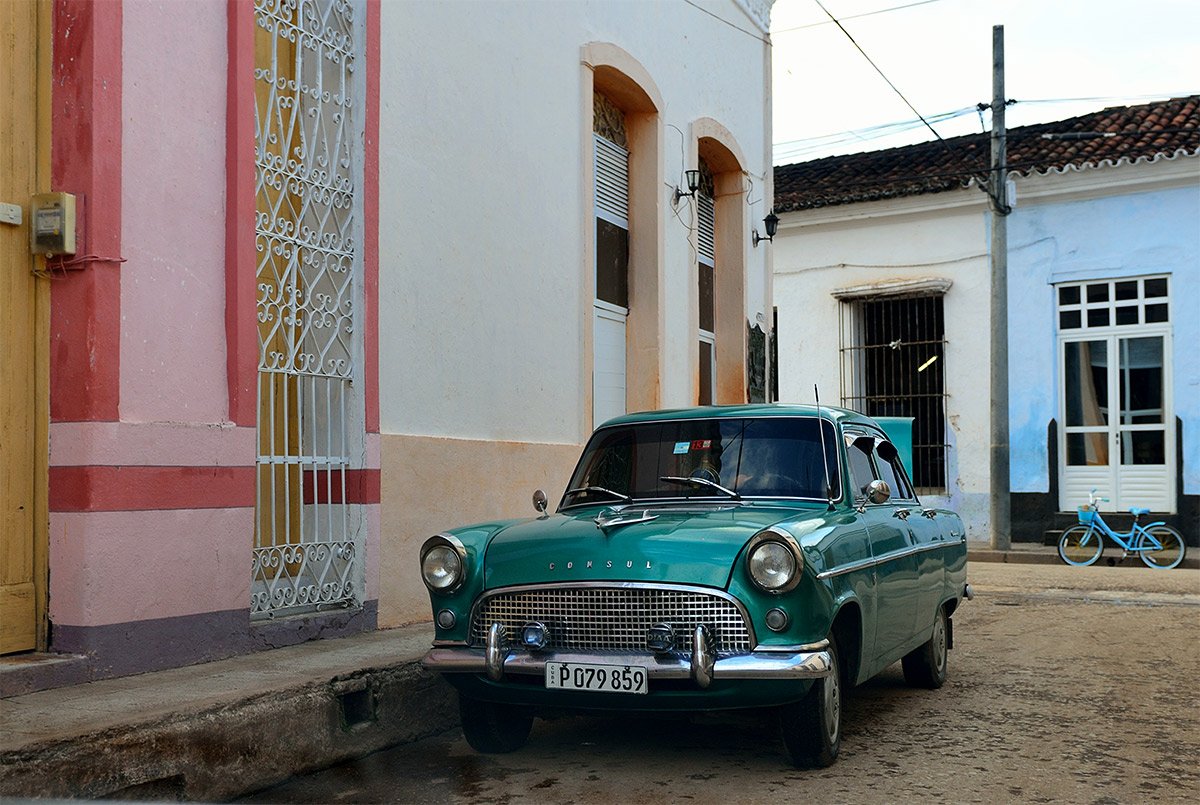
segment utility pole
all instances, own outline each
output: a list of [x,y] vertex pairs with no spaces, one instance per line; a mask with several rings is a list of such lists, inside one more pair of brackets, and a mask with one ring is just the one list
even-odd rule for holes
[[1008,347],[1007,216],[1011,210],[1007,203],[1007,182],[1004,71],[1004,30],[1001,24],[993,27],[993,98],[991,108],[991,169],[988,188],[991,212],[991,331],[990,346],[991,360],[990,397],[990,514],[991,548],[1007,551],[1011,546],[1011,503],[1010,492]]

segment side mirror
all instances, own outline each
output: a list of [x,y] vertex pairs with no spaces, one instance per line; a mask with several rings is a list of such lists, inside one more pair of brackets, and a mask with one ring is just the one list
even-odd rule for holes
[[538,489],[533,493],[532,500],[534,507],[539,513],[544,514],[547,508],[548,504],[547,498],[545,494],[542,490]]
[[883,480],[876,479],[870,482],[867,488],[866,496],[871,503],[878,504],[885,503],[890,497],[891,491],[889,485]]

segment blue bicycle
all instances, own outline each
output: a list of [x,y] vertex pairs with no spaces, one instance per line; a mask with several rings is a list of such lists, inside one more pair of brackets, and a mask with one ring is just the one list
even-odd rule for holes
[[1148,567],[1159,569],[1173,569],[1182,562],[1185,552],[1184,540],[1176,530],[1160,521],[1141,526],[1138,522],[1141,516],[1150,513],[1148,509],[1130,509],[1135,518],[1130,532],[1116,532],[1105,523],[1098,510],[1098,503],[1109,499],[1096,497],[1094,488],[1089,495],[1089,505],[1079,507],[1078,523],[1064,531],[1058,543],[1058,553],[1063,562],[1072,566],[1088,566],[1099,560],[1103,552],[1105,535],[1123,549],[1122,560],[1131,553],[1137,554]]

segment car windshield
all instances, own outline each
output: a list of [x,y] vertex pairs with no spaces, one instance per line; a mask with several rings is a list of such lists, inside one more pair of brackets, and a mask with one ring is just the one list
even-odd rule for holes
[[[826,499],[824,488],[827,476],[833,486],[832,498],[841,497],[833,424],[824,420],[825,440],[823,451],[816,418],[729,418],[649,422],[604,428],[593,435],[569,485],[563,505],[620,503],[625,500],[699,498],[719,499],[772,497]],[[828,477],[822,467],[822,453],[826,456]]]

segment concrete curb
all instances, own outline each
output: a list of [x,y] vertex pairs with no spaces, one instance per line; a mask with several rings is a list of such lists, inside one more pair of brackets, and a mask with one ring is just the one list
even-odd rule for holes
[[[292,776],[444,731],[458,723],[456,700],[449,685],[423,669],[415,657],[357,670],[343,670],[354,657],[334,658],[326,646],[324,661],[341,663],[343,671],[254,692],[233,686],[223,695],[165,712],[137,711],[138,682],[156,674],[122,680],[132,711],[112,714],[105,725],[71,731],[69,727],[37,736],[29,726],[17,733],[23,700],[54,695],[63,708],[88,706],[101,711],[117,706],[116,690],[86,691],[97,683],[0,701],[0,724],[10,737],[0,743],[0,797],[100,798],[219,801],[268,787]],[[230,660],[174,671],[191,673],[193,680],[202,673],[207,683],[223,675],[233,681],[246,671],[221,669]],[[157,685],[150,698],[169,695],[190,678],[182,673],[167,685]],[[259,654],[260,663],[273,662],[268,654]],[[53,702],[43,698],[38,703],[43,710]]]
[[[1052,565],[1063,565],[1054,546],[1041,549],[1021,549],[1005,551],[981,548],[968,548],[968,562],[985,562],[1019,564]],[[1183,562],[1174,570],[1200,569],[1200,558],[1193,553],[1197,549],[1193,548],[1185,556]],[[1107,566],[1108,560],[1119,560],[1119,553],[1107,549],[1097,566]],[[1134,567],[1145,567],[1137,556],[1130,556],[1125,560],[1124,565]]]

